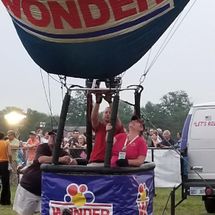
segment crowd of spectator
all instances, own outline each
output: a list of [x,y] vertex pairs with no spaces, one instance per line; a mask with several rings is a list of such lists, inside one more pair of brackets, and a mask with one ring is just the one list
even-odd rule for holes
[[152,129],[147,130],[144,131],[143,135],[147,142],[148,147],[165,148],[172,147],[176,148],[180,148],[181,140],[181,133],[179,132],[177,132],[176,140],[173,139],[170,130],[166,130],[162,131],[163,130],[159,128],[157,129],[150,128]]
[[[38,145],[43,144],[48,142],[49,137],[48,132],[43,132],[42,129],[37,129],[39,130],[29,132],[29,138],[25,141],[21,141],[17,139],[15,131],[11,130],[8,131],[4,139],[9,143],[11,150],[12,156],[12,160],[10,168],[11,174],[11,180],[14,184],[18,180],[16,175],[17,170],[25,166],[28,166],[32,164]],[[169,147],[180,147],[181,137],[180,132],[177,133],[177,140],[173,140],[170,131],[166,130],[162,131],[160,128],[156,129],[152,129],[147,130],[147,129],[143,132],[143,136],[146,141],[148,147],[164,148]],[[77,129],[64,133],[64,137],[61,146],[62,149],[66,151],[70,154],[76,150],[73,149],[81,149],[85,150],[87,146],[86,140],[86,136]],[[86,153],[81,155],[81,157],[86,159]],[[80,156],[79,153],[76,157]]]
[[[45,132],[41,129],[37,129],[39,130],[29,132],[29,138],[25,141],[21,141],[17,139],[15,131],[11,130],[8,131],[4,139],[9,143],[11,150],[12,156],[12,160],[10,168],[11,174],[11,179],[10,179],[12,183],[17,183],[18,179],[16,174],[18,170],[25,166],[28,166],[32,164],[38,145],[43,144],[48,142],[49,135],[47,131]],[[162,131],[160,128],[156,129],[150,128],[152,129],[147,129],[143,132],[143,136],[146,141],[148,147],[165,148],[174,146],[176,148],[180,147],[181,137],[180,132],[177,133],[177,140],[173,140],[171,134],[169,130]],[[86,136],[77,129],[64,133],[64,137],[61,146],[62,149],[66,151],[70,154],[74,155],[76,149],[81,149],[85,150],[87,146],[86,140]],[[77,157],[81,156],[84,160],[87,156],[86,153],[79,155],[81,154],[77,151],[78,154],[74,156]]]

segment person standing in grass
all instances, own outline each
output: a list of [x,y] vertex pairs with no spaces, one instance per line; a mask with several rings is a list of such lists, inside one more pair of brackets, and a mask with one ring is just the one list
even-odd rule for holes
[[12,161],[12,157],[11,150],[9,142],[8,142],[4,140],[4,136],[5,136],[3,132],[0,132],[0,173],[2,184],[2,188],[0,200],[0,204],[3,205],[10,205],[11,203],[10,183],[10,174],[9,169]]
[[17,185],[18,181],[17,176],[17,163],[18,155],[19,145],[20,145],[19,141],[16,137],[15,131],[13,130],[9,130],[7,133],[8,140],[7,140],[9,143],[11,148],[12,158],[12,163],[11,167],[12,165],[11,180],[12,184]]

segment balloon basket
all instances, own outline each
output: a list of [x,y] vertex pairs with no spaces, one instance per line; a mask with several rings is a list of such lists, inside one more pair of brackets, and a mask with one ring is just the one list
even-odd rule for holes
[[48,164],[42,165],[42,215],[91,215],[153,215],[154,181],[154,163],[146,163],[138,168],[112,168],[96,167],[76,166],[54,165],[50,165]]

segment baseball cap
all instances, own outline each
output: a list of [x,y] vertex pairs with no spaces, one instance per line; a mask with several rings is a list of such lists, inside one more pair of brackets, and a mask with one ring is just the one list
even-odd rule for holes
[[144,129],[144,121],[140,119],[137,115],[134,115],[132,116],[130,121],[134,121],[134,120],[139,122],[143,127]]

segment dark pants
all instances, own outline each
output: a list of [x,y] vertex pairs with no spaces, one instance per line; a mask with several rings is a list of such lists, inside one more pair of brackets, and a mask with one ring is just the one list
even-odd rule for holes
[[10,197],[11,199],[10,186],[10,173],[8,169],[8,162],[6,161],[4,162],[0,162],[0,175],[2,183],[0,202],[0,204],[4,205],[8,205],[11,204]]

